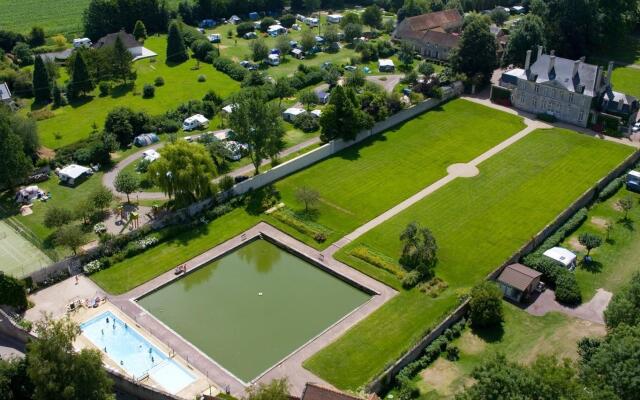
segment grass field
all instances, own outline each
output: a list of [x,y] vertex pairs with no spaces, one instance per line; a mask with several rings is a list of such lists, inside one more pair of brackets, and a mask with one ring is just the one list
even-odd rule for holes
[[[157,61],[146,59],[133,63],[137,74],[135,94],[131,86],[115,88],[109,96],[99,97],[98,88],[94,91],[93,96],[54,110],[54,117],[37,122],[42,145],[54,149],[88,137],[94,123],[101,129],[108,112],[117,107],[129,107],[137,111],[145,110],[151,114],[161,114],[190,99],[201,99],[208,90],[213,90],[223,97],[228,95],[239,88],[239,83],[234,81],[226,75],[215,70],[211,65],[200,63],[200,69],[194,70],[197,61],[192,59],[175,66],[165,65],[166,53],[166,36],[154,36],[146,40],[145,46],[158,54]],[[166,85],[156,88],[155,97],[150,99],[143,98],[141,94],[144,84],[153,84],[155,78],[160,76],[164,78]],[[198,82],[197,77],[202,74],[206,76],[206,82]],[[56,140],[56,133],[60,134],[61,138]]]
[[[52,235],[56,229],[47,228],[44,224],[44,220],[47,209],[54,207],[60,207],[75,210],[76,206],[78,202],[90,196],[95,190],[101,186],[102,172],[95,174],[83,182],[74,187],[71,187],[59,184],[59,180],[55,174],[51,174],[50,180],[44,182],[38,183],[38,187],[46,193],[51,193],[51,198],[47,202],[35,201],[32,208],[33,214],[25,216],[20,215],[18,205],[13,199],[11,194],[7,191],[0,199],[2,206],[7,212],[4,218],[11,218],[33,234],[44,248],[50,250],[55,251],[59,257],[65,256],[71,253],[69,249],[57,247],[52,243]],[[92,233],[86,236],[86,242],[92,240],[96,237]]]
[[469,161],[525,127],[520,117],[498,111],[464,100],[456,100],[421,115],[386,132],[345,150],[328,159],[303,170],[275,184],[287,206],[295,210],[302,210],[302,205],[296,200],[295,193],[297,188],[304,186],[317,190],[321,196],[317,209],[310,218],[316,223],[327,227],[331,232],[325,246],[422,189],[447,174],[446,169],[450,164]]
[[90,276],[102,288],[112,294],[121,294],[179,265],[251,227],[259,221],[259,217],[250,215],[244,209],[237,209],[197,229],[193,229],[136,256],[127,259],[107,269]]
[[[602,246],[590,252],[595,262],[588,266],[581,264],[576,270],[576,276],[584,299],[590,299],[598,288],[603,288],[614,293],[627,282],[633,273],[639,271],[637,261],[640,257],[640,233],[637,229],[637,225],[640,220],[640,207],[638,203],[640,195],[628,191],[623,186],[618,193],[611,198],[590,208],[588,218],[582,226],[563,243],[564,246],[575,251],[581,260],[587,251],[578,243],[578,236],[585,232],[593,233],[605,239],[607,235],[606,230],[607,221],[613,225],[608,241],[603,242]],[[627,196],[633,199],[634,207],[629,213],[629,221],[623,220],[623,213],[616,208],[616,202],[620,199]]]
[[[83,13],[91,0],[0,0],[0,28],[23,33],[28,33],[33,26],[39,26],[44,28],[47,35],[50,36],[60,33],[80,33],[83,31],[82,20]],[[167,3],[172,6],[177,5],[178,0],[168,0]]]
[[637,97],[640,97],[640,69],[624,67],[614,69],[612,80],[614,90]]
[[505,320],[501,330],[475,332],[469,328],[459,337],[450,344],[460,349],[460,359],[454,362],[441,357],[415,377],[421,393],[420,399],[425,400],[447,399],[453,397],[471,383],[470,373],[488,357],[498,352],[504,354],[510,361],[525,364],[532,362],[538,355],[554,355],[559,358],[577,359],[577,341],[585,336],[604,336],[606,327],[591,322],[572,318],[560,313],[549,313],[542,317],[533,316],[507,302],[503,302],[505,313]]
[[33,271],[46,266],[52,262],[50,258],[37,247],[26,239],[12,228],[6,221],[0,219],[0,271],[9,275],[21,277],[26,275]]
[[[357,268],[361,265],[348,255],[350,249],[360,244],[364,244],[393,259],[399,258],[401,244],[398,238],[401,231],[409,222],[416,220],[431,229],[437,241],[439,262],[435,273],[450,286],[435,300],[415,290],[400,293],[397,297],[306,362],[306,367],[319,376],[340,388],[355,389],[369,381],[438,321],[435,317],[456,304],[456,294],[473,286],[510,256],[586,190],[634,151],[631,147],[600,141],[568,130],[552,129],[535,131],[480,165],[480,175],[467,179],[457,179],[341,250],[337,257]],[[388,272],[380,271],[389,281],[398,280]],[[597,151],[600,157],[591,157]]]

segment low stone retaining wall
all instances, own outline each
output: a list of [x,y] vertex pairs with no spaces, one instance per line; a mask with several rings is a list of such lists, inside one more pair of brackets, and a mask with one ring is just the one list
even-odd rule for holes
[[[640,151],[636,151],[595,185],[584,193],[557,217],[497,268],[486,276],[486,280],[495,280],[506,266],[519,261],[523,257],[533,251],[566,222],[579,210],[593,203],[602,189],[635,165],[640,159]],[[419,358],[423,350],[448,328],[460,320],[466,314],[468,307],[468,299],[446,317],[439,325],[428,333],[414,346],[391,366],[367,385],[367,391],[379,393],[392,385],[395,377],[405,366]]]

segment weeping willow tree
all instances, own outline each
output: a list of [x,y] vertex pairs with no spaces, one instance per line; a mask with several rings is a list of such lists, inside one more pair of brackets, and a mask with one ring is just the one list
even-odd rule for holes
[[167,145],[160,151],[161,157],[150,165],[148,172],[150,179],[162,189],[165,194],[174,199],[177,206],[183,206],[204,199],[212,194],[214,186],[211,181],[216,175],[216,168],[206,148],[202,144],[189,143],[185,141],[180,141]]

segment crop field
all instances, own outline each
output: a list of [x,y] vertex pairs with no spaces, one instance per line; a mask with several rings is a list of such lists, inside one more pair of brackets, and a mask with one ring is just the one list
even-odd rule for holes
[[[567,130],[537,130],[481,164],[479,175],[473,178],[457,179],[361,237],[338,252],[338,258],[357,268],[363,264],[348,254],[355,246],[364,245],[396,261],[401,253],[400,233],[409,222],[416,221],[432,230],[438,244],[438,263],[435,274],[449,286],[435,299],[415,289],[401,292],[398,296],[306,362],[306,367],[338,387],[354,389],[367,382],[407,349],[430,328],[436,325],[443,313],[455,306],[457,294],[473,286],[503,262],[583,193],[633,152],[631,147],[598,140]],[[387,280],[398,279],[383,270],[380,275],[388,275]],[[595,151],[602,156],[596,158],[590,157]]]

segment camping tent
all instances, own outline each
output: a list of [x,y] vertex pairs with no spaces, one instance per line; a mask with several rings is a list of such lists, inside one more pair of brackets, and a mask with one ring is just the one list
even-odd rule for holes
[[44,195],[44,191],[40,190],[38,186],[34,185],[20,189],[16,195],[16,202],[21,203],[25,203],[30,202]]
[[90,175],[94,172],[90,168],[82,166],[76,164],[72,164],[63,168],[58,171],[58,175],[61,181],[70,185],[75,185],[78,179],[86,175]]
[[152,144],[155,143],[159,142],[159,140],[158,136],[154,133],[145,133],[147,134],[142,134],[135,137],[134,140],[134,145],[141,147],[147,146]]
[[283,113],[283,118],[287,121],[291,122],[295,120],[296,117],[300,115],[305,113],[305,110],[300,108],[294,107],[293,107],[286,109]]

